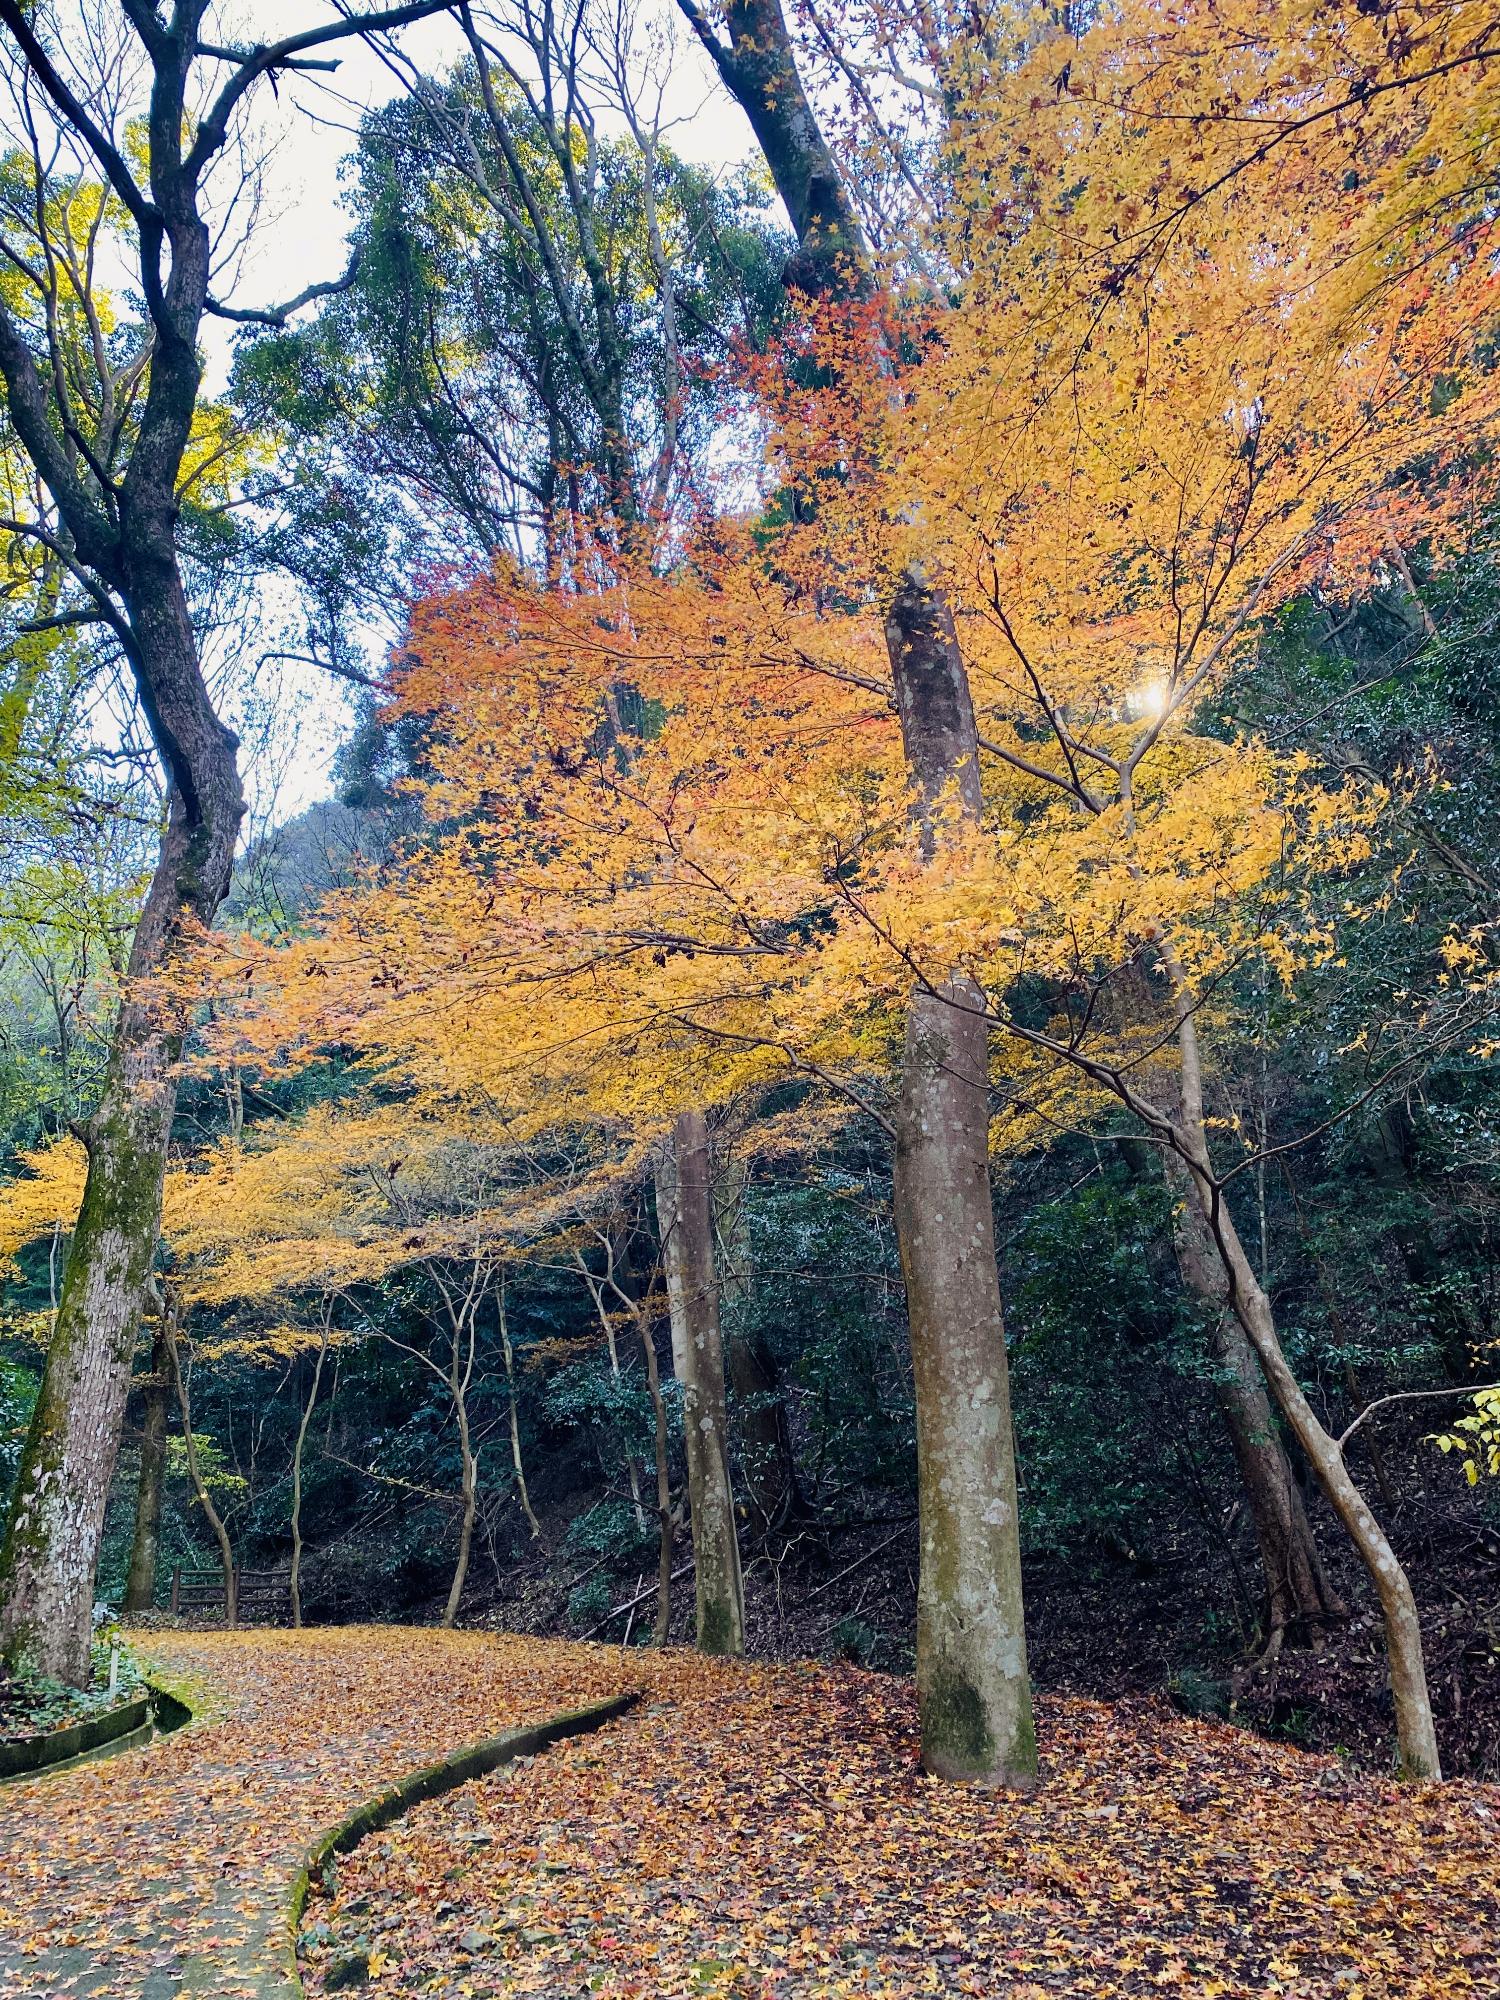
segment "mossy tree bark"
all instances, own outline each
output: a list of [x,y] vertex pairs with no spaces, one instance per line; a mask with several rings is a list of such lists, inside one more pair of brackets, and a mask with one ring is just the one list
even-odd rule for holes
[[[908,1291],[917,1404],[922,1553],[918,1622],[918,1676],[925,1764],[941,1776],[1025,1785],[1034,1781],[1036,1759],[1023,1621],[1013,1441],[988,1168],[988,1042],[981,996],[956,979],[914,996],[908,1021],[896,1132],[896,1221]],[[868,298],[876,280],[855,207],[801,83],[781,0],[726,0],[724,41],[695,0],[677,2],[751,123],[799,241],[784,282],[812,298]],[[969,684],[951,613],[937,581],[914,566],[897,580],[884,607],[887,643],[909,774],[930,846],[936,801],[952,791],[964,819],[980,811],[977,734]]]
[[724,1366],[713,1243],[711,1146],[702,1112],[681,1113],[660,1152],[656,1176],[658,1222],[670,1315],[674,1366],[681,1388],[696,1585],[696,1635],[699,1649],[710,1654],[743,1654],[745,1638],[743,1588],[730,1471]]
[[164,1331],[159,1320],[152,1347],[150,1373],[141,1384],[143,1403],[142,1432],[135,1523],[123,1604],[125,1615],[135,1615],[152,1609],[159,1561],[161,1516],[167,1449],[168,1403],[170,1392],[170,1363]]
[[[452,0],[420,0],[336,17],[232,54],[202,34],[210,0],[180,0],[170,9],[126,6],[110,36],[77,39],[64,57],[52,15],[18,0],[0,0],[0,25],[17,84],[56,130],[42,146],[36,225],[49,240],[80,182],[105,186],[128,234],[145,324],[145,371],[134,339],[114,358],[108,311],[67,242],[47,241],[39,265],[71,272],[67,311],[25,316],[0,299],[0,378],[11,428],[48,498],[47,517],[19,530],[65,558],[80,595],[70,612],[108,627],[127,663],[165,778],[165,822],[155,870],[135,934],[101,1100],[84,1130],[89,1169],[41,1387],[15,1485],[0,1567],[0,1656],[70,1681],[86,1675],[94,1583],[106,1501],[121,1438],[134,1346],[152,1272],[185,1011],[165,980],[190,932],[210,921],[227,887],[243,804],[233,738],[217,718],[201,670],[177,552],[181,475],[199,403],[201,322],[208,307],[214,238],[201,201],[204,178],[236,128],[243,100],[260,80],[297,64],[322,45],[447,9]],[[281,325],[307,296],[264,314],[234,314]],[[142,164],[121,150],[126,122],[142,141]],[[79,351],[96,355],[94,378],[80,378]]]
[[[1015,1459],[989,1168],[989,1034],[984,997],[968,980],[956,977],[911,998],[896,1120],[894,1182],[896,1230],[908,1300],[917,1426],[921,1561],[918,1598],[917,1669],[924,1766],[940,1776],[1024,1785],[1035,1779],[1036,1751],[1025,1638]],[[906,578],[887,616],[887,636],[908,766],[916,784],[923,851],[936,853],[938,804],[949,797],[962,822],[977,823],[981,810],[977,734],[966,674],[946,605],[915,576]]]

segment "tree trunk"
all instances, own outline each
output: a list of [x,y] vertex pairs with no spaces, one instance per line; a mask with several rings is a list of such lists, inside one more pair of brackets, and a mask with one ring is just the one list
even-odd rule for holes
[[522,1455],[515,1382],[512,1344],[509,1338],[503,1295],[498,1308],[508,1395],[509,1432],[513,1465],[519,1496],[533,1539],[541,1539],[541,1529],[530,1502]]
[[1322,1427],[1286,1359],[1278,1337],[1270,1301],[1258,1281],[1212,1173],[1204,1131],[1201,1059],[1191,997],[1179,972],[1173,965],[1181,1081],[1178,1116],[1156,1115],[1171,1128],[1190,1179],[1206,1242],[1214,1244],[1227,1285],[1227,1306],[1235,1314],[1259,1362],[1272,1397],[1309,1462],[1328,1501],[1349,1534],[1369,1574],[1381,1607],[1396,1716],[1398,1762],[1404,1775],[1417,1779],[1440,1779],[1441,1766],[1427,1684],[1420,1626],[1409,1580],[1349,1470],[1339,1443]]
[[243,801],[235,765],[234,740],[214,716],[199,674],[187,610],[173,557],[157,580],[168,601],[137,611],[141,651],[154,646],[160,692],[172,702],[173,747],[191,740],[175,764],[159,858],[130,953],[126,987],[98,1108],[83,1130],[89,1169],[39,1393],[19,1469],[0,1569],[0,1651],[6,1661],[80,1684],[87,1675],[94,1583],[108,1497],[118,1455],[138,1329],[147,1299],[159,1230],[163,1178],[177,1087],[175,1069],[187,1020],[180,1004],[142,990],[176,958],[187,926],[210,920],[227,886]]
[[659,1584],[654,1643],[659,1650],[669,1644],[672,1606],[671,1595],[674,1539],[671,1503],[668,1423],[649,1311],[643,1305],[637,1316],[654,1419],[654,1446],[657,1508],[659,1528]]
[[1266,1594],[1266,1644],[1273,1654],[1286,1637],[1320,1647],[1327,1625],[1343,1616],[1345,1608],[1330,1586],[1291,1461],[1279,1435],[1257,1356],[1236,1316],[1224,1306],[1223,1266],[1187,1171],[1170,1153],[1167,1158],[1168,1179],[1177,1197],[1173,1235],[1183,1282],[1210,1314],[1209,1341],[1216,1372],[1214,1385],[1255,1527]]
[[[897,1114],[894,1177],[895,1221],[908,1301],[917,1421],[921,1563],[918,1602],[917,1669],[924,1766],[941,1776],[1025,1785],[1036,1776],[1036,1750],[1025,1642],[1015,1461],[989,1170],[988,1030],[983,997],[968,981],[957,977],[911,997]],[[977,823],[981,809],[976,728],[967,679],[947,606],[910,574],[893,599],[886,632],[908,766],[914,779],[924,854],[937,851],[939,804],[948,800],[964,821]]]
[[714,1223],[722,1322],[729,1379],[734,1393],[744,1472],[744,1487],[752,1521],[762,1537],[801,1509],[801,1502],[787,1413],[773,1356],[747,1323],[751,1296],[750,1243],[744,1196],[746,1177],[741,1161],[728,1161],[717,1167],[714,1183]]
[[461,1456],[462,1514],[459,1547],[453,1577],[441,1624],[445,1630],[455,1626],[467,1577],[477,1510],[477,1465],[472,1446],[467,1407],[467,1392],[472,1370],[474,1342],[473,1322],[470,1318],[468,1363],[463,1373],[459,1372],[457,1343],[454,1350],[454,1363],[450,1381],[458,1427]]
[[225,1583],[225,1623],[228,1630],[237,1629],[237,1582],[232,1547],[225,1523],[215,1507],[202,1473],[193,1431],[189,1393],[181,1365],[172,1306],[165,1305],[162,1314],[170,1368],[181,1415],[190,1483],[218,1544]]
[[[918,1676],[925,1764],[939,1775],[1028,1784],[1037,1770],[1023,1622],[1013,1443],[988,1170],[987,1031],[963,982],[951,981],[911,1002],[897,1120],[896,1219],[912,1324],[923,1550],[918,1622]],[[780,0],[727,0],[728,48],[719,42],[694,0],[678,0],[754,129],[800,244],[785,281],[811,296],[869,297],[874,270],[857,216],[801,83]],[[886,636],[908,767],[930,851],[936,803],[951,791],[962,818],[977,820],[981,808],[976,727],[967,676],[950,611],[935,580],[913,566],[900,578],[886,608]]]
[[656,1179],[658,1218],[671,1321],[674,1367],[681,1385],[697,1595],[696,1637],[700,1651],[738,1656],[745,1649],[743,1592],[729,1464],[724,1370],[713,1247],[711,1156],[706,1124],[700,1111],[681,1113],[661,1153]]
[[290,1570],[290,1592],[293,1628],[301,1629],[303,1621],[300,1583],[301,1561],[303,1543],[301,1531],[302,1473],[305,1441],[318,1395],[330,1334],[328,1310],[325,1305],[325,1315],[309,1394],[303,1409],[295,1441],[292,1468],[291,1529],[293,1546]]
[[153,1606],[160,1545],[160,1529],[167,1446],[167,1427],[170,1368],[165,1336],[159,1320],[151,1354],[151,1373],[143,1385],[143,1422],[135,1526],[123,1605],[127,1617],[149,1611]]

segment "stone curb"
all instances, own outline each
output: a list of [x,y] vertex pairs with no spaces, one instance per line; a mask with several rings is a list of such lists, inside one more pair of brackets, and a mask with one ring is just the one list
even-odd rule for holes
[[156,1733],[171,1733],[191,1720],[195,1710],[181,1695],[145,1676],[139,1694],[109,1710],[61,1730],[0,1745],[0,1786],[52,1775],[149,1743]]
[[0,1743],[0,1782],[35,1777],[75,1758],[109,1748],[119,1747],[120,1739],[136,1736],[150,1724],[151,1696],[146,1692],[62,1729]]
[[259,2000],[302,2000],[305,1992],[297,1960],[297,1936],[312,1882],[332,1857],[350,1850],[369,1835],[383,1830],[420,1802],[439,1797],[517,1758],[535,1754],[561,1741],[598,1729],[631,1709],[640,1699],[638,1691],[629,1691],[601,1703],[565,1712],[542,1723],[517,1729],[478,1742],[409,1775],[365,1803],[324,1833],[311,1845],[288,1893],[284,1911],[283,1970],[268,1976],[256,1989]]

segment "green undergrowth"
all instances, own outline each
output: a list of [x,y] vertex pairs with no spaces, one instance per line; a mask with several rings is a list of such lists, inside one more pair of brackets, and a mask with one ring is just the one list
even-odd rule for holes
[[[62,1730],[139,1695],[144,1684],[141,1668],[110,1627],[98,1634],[91,1648],[89,1686],[80,1689],[41,1674],[0,1669],[0,1741],[14,1741]],[[118,1646],[115,1688],[110,1688],[111,1653]]]

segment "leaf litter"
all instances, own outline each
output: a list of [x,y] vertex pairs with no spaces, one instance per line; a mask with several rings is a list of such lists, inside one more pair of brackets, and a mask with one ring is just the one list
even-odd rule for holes
[[915,1695],[909,1682],[836,1666],[772,1667],[616,1653],[621,1675],[640,1678],[646,1700],[622,1721],[427,1805],[339,1861],[331,1888],[310,1906],[304,1970],[312,1994],[338,1966],[372,1996],[727,1996],[742,2000],[831,2000],[840,1995],[1189,1995],[1384,2000],[1500,1994],[1500,1788],[1461,1783],[1419,1789],[1354,1775],[1340,1764],[1140,1700],[1113,1706],[1056,1697],[1040,1703],[1044,1782],[1030,1797],[949,1786],[918,1770]]

